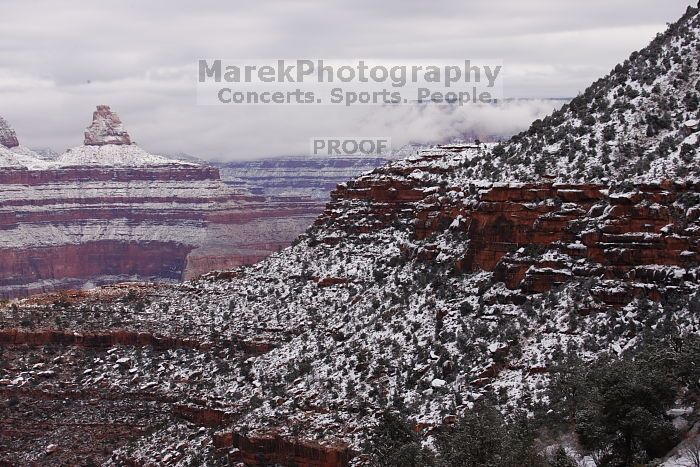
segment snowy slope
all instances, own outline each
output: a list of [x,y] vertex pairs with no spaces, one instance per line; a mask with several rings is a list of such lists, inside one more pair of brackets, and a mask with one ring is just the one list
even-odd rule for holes
[[136,145],[118,145],[109,144],[100,146],[79,146],[68,150],[56,159],[56,167],[93,166],[128,167],[160,166],[169,165],[196,166],[197,164],[190,163],[182,161],[178,161],[161,156],[148,153]]
[[[640,190],[630,185],[611,187],[609,182],[695,179],[700,175],[692,121],[697,112],[692,103],[698,76],[699,17],[693,8],[679,23],[564,108],[503,145],[457,148],[437,148],[389,165],[346,184],[335,195],[323,218],[292,247],[253,267],[237,271],[235,280],[212,277],[185,285],[157,304],[188,321],[188,310],[209,310],[209,317],[192,318],[200,327],[212,323],[222,335],[242,335],[273,343],[277,347],[231,371],[241,375],[233,382],[225,376],[211,378],[210,398],[245,413],[235,428],[243,432],[273,430],[286,436],[320,440],[340,438],[359,450],[382,407],[400,407],[418,426],[437,427],[451,415],[468,410],[482,397],[494,398],[506,413],[547,403],[548,371],[568,351],[586,360],[633,351],[643,340],[662,339],[672,330],[682,335],[698,333],[697,305],[699,294],[697,252],[679,252],[689,259],[686,268],[666,265],[664,258],[634,259],[628,267],[648,271],[667,282],[650,285],[640,279],[608,278],[594,259],[577,259],[587,247],[578,239],[570,244],[557,242],[541,250],[519,245],[506,256],[513,264],[533,261],[525,276],[544,276],[548,291],[507,288],[493,271],[455,272],[473,240],[461,210],[503,208],[507,217],[529,212],[544,213],[535,225],[573,216],[584,225],[571,228],[574,235],[595,234],[625,222],[614,217],[624,209],[612,205],[627,203],[640,212],[672,210],[685,220],[663,232],[645,232],[633,222],[625,241],[650,242],[662,236],[696,235],[698,228],[693,210],[698,198],[693,189],[671,206],[660,207],[645,200],[634,206]],[[555,196],[540,199],[534,186],[530,203],[499,206],[493,190],[503,186],[528,189],[527,181],[602,182],[601,192],[607,199],[588,212]],[[599,296],[624,297],[631,288],[657,290],[674,300],[656,302],[628,296],[615,305],[603,305]],[[691,95],[666,123],[663,111],[673,96]],[[149,458],[148,445],[158,445],[162,432],[145,441],[140,455]],[[558,192],[560,196],[582,193],[591,187],[571,186]],[[416,234],[420,225],[430,225],[434,233],[423,239]],[[622,242],[609,251],[624,257],[626,249]],[[430,445],[430,429],[424,430],[425,441]],[[614,245],[614,235],[601,245]],[[454,217],[440,220],[442,212]]]
[[24,168],[24,166],[18,159],[17,155],[10,150],[0,145],[0,169],[4,169],[8,168],[17,169]]
[[528,130],[515,136],[484,157],[471,161],[463,171],[464,178],[495,180],[536,180],[550,177],[562,181],[637,181],[670,178],[680,179],[700,177],[700,165],[697,158],[698,139],[695,135],[700,107],[700,19],[693,8],[682,18],[657,37],[642,51],[634,53],[605,77],[595,82],[581,94],[548,117],[535,121]]

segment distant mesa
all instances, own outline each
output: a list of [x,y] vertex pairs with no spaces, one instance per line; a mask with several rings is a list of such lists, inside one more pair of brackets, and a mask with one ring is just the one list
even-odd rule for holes
[[123,127],[120,118],[116,113],[112,112],[109,106],[105,105],[98,105],[96,110],[93,114],[93,119],[92,123],[85,131],[84,145],[89,146],[118,145],[132,145],[130,136]]
[[324,208],[324,199],[254,196],[244,188],[232,188],[221,180],[218,168],[192,162],[176,160],[148,152],[132,142],[119,117],[107,105],[100,105],[94,113],[93,122],[85,133],[85,143],[48,158],[42,158],[32,150],[18,144],[15,135],[4,120],[0,121],[0,301],[58,289],[80,288],[129,280],[169,282],[192,278],[216,269],[227,269],[256,262],[288,244],[311,223]]
[[19,146],[19,143],[16,136],[16,133],[2,117],[0,117],[0,145],[1,145],[7,148],[11,148]]

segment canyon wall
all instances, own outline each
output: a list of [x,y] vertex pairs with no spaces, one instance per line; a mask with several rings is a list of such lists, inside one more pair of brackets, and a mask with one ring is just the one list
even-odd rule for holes
[[0,300],[64,288],[80,288],[121,281],[176,281],[192,278],[215,269],[225,269],[256,262],[287,245],[311,223],[323,206],[321,201],[301,197],[267,197],[255,195],[244,189],[235,189],[222,182],[217,168],[168,159],[148,153],[132,143],[119,118],[106,106],[99,106],[85,135],[85,144],[67,151],[54,160],[45,160],[18,143],[15,133],[4,120],[0,120]]
[[[519,292],[506,300],[521,300],[523,294],[542,293],[569,282],[595,278],[609,281],[610,287],[598,287],[592,291],[605,306],[622,306],[639,297],[658,298],[657,286],[671,287],[679,293],[687,293],[683,284],[700,280],[697,264],[700,260],[700,210],[697,206],[700,196],[700,182],[689,180],[676,182],[667,180],[646,183],[605,185],[592,183],[573,184],[548,182],[528,183],[490,183],[484,181],[466,186],[426,186],[416,174],[427,171],[436,176],[450,171],[434,162],[445,156],[427,152],[410,163],[386,167],[338,186],[331,194],[332,201],[315,223],[320,226],[342,224],[347,232],[353,235],[367,233],[388,227],[397,222],[407,222],[412,225],[413,239],[428,242],[406,255],[426,261],[435,261],[441,253],[441,245],[429,241],[446,230],[464,239],[464,253],[454,264],[455,273],[493,271],[495,279],[504,283],[507,288]],[[358,203],[363,209],[350,209]]]
[[218,164],[222,180],[232,187],[246,189],[252,193],[274,197],[283,196],[307,197],[327,201],[330,193],[338,184],[386,164],[391,158],[382,156],[331,156],[317,155],[315,156],[290,156],[248,161],[237,161]]

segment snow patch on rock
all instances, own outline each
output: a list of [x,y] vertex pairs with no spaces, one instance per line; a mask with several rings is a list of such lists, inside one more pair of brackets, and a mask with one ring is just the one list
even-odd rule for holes
[[148,153],[136,145],[126,145],[109,144],[98,146],[80,146],[70,149],[57,158],[57,164],[64,167],[79,166],[98,166],[131,167],[158,166],[171,165],[197,166],[196,164],[169,159],[165,157]]

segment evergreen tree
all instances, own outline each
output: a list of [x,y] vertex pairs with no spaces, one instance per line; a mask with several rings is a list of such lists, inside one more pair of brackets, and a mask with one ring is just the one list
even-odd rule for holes
[[382,467],[425,467],[433,465],[432,456],[429,451],[421,447],[418,436],[404,417],[398,413],[387,410],[382,414],[380,422],[374,431],[369,447],[369,451],[372,455],[377,466]]

